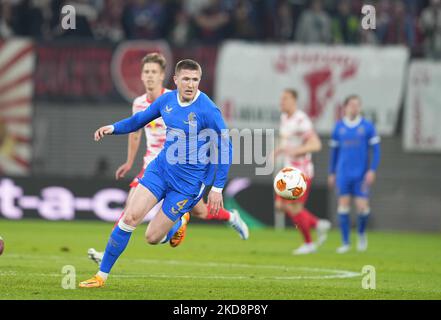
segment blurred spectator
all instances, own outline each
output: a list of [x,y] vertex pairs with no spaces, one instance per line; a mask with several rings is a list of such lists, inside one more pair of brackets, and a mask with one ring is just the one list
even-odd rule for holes
[[11,24],[12,20],[11,9],[11,5],[9,2],[5,1],[0,4],[0,38],[7,38],[12,36],[13,34],[13,30]]
[[127,3],[124,9],[123,20],[124,29],[128,39],[137,39],[141,38],[146,39],[158,39],[165,36],[166,20],[165,3],[160,0],[137,0]]
[[275,28],[274,29],[275,37],[277,40],[288,41],[292,41],[294,38],[295,21],[294,21],[292,4],[285,0],[281,1],[277,7],[276,15],[274,23]]
[[209,5],[211,0],[184,0],[183,3],[183,7],[186,12],[189,16],[195,16],[200,13],[203,9]]
[[441,0],[430,0],[430,6],[423,10],[421,16],[420,21],[420,25],[423,33],[424,41],[424,53],[426,57],[434,59],[441,59]]
[[365,30],[361,28],[360,33],[359,39],[359,43],[364,44],[370,45],[374,45],[378,44],[378,41],[377,36],[375,32],[375,30]]
[[256,39],[258,32],[257,13],[252,0],[238,0],[233,12],[233,37],[240,39],[249,40]]
[[98,37],[106,39],[117,42],[118,41],[123,40],[124,36],[121,23],[122,17],[123,8],[119,0],[105,0],[103,4],[103,8],[99,15],[98,21],[95,33]]
[[170,32],[170,40],[174,45],[179,46],[183,46],[187,44],[191,41],[192,35],[192,28],[190,16],[188,14],[184,9],[176,11],[173,26]]
[[384,44],[403,44],[408,46],[412,49],[415,45],[415,22],[413,17],[410,12],[406,11],[405,5],[400,1],[395,1],[392,6],[388,8],[389,13],[387,13],[387,16],[378,32],[378,37],[380,42]]
[[[427,56],[441,58],[440,0],[283,0],[127,0],[123,2],[118,0],[0,0],[0,37],[9,37],[14,35],[32,37],[38,39],[48,39],[59,36],[86,37],[94,39],[103,39],[116,42],[128,39],[167,39],[176,46],[183,46],[189,43],[217,43],[229,38],[264,41],[278,41],[287,42],[293,39],[306,44],[320,43],[324,44],[337,43],[349,44],[358,43],[403,44],[409,46],[414,54],[419,54],[421,38],[424,37],[424,48]],[[373,31],[360,29],[361,7],[367,3],[374,5],[377,13],[376,17],[377,29]],[[61,30],[62,6],[69,4],[76,8],[76,30]]]
[[346,0],[342,0],[338,3],[338,7],[336,15],[332,18],[332,34],[334,43],[345,44],[355,44],[359,42],[360,18],[351,13],[350,1]]
[[302,13],[297,27],[296,36],[296,41],[307,44],[316,43],[330,43],[332,39],[331,30],[331,20],[327,13],[323,10],[322,6],[322,2],[319,0],[313,0],[309,9]]
[[203,8],[201,12],[195,16],[195,21],[197,36],[202,42],[209,43],[216,43],[228,37],[231,31],[230,26],[231,18],[229,13],[222,5],[221,0],[210,0],[209,4]]
[[41,9],[38,5],[38,1],[28,0],[23,0],[14,7],[12,12],[13,20],[12,24],[13,24],[14,33],[19,36],[39,38],[43,37],[43,30],[44,18]]

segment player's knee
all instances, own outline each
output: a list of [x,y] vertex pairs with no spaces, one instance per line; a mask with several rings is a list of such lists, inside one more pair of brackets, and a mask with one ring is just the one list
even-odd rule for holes
[[348,205],[339,205],[337,209],[337,212],[340,213],[348,213],[350,210],[350,206]]
[[283,209],[285,209],[282,202],[281,201],[277,201],[276,200],[275,205],[276,210],[281,211],[286,211]]
[[343,196],[338,199],[338,205],[342,207],[350,207],[351,199],[352,198],[345,196]]
[[150,232],[147,231],[145,235],[146,242],[151,245],[154,245],[159,244],[162,239],[159,235],[154,233]]
[[290,210],[288,210],[291,215],[296,215],[300,213],[303,209],[303,205],[298,203],[296,203],[294,204],[288,205],[289,209]]
[[153,245],[158,244],[163,240],[164,236],[164,235],[154,231],[153,229],[149,228],[147,228],[145,235],[145,239],[147,243]]
[[370,209],[369,205],[365,205],[363,206],[359,206],[357,209],[358,214],[363,215],[368,215],[370,213]]
[[208,212],[200,210],[193,208],[192,212],[191,210],[191,215],[196,217],[200,219],[204,219],[207,215]]
[[122,220],[125,224],[130,226],[135,227],[137,226],[137,218],[136,220],[133,216],[129,215],[125,215]]

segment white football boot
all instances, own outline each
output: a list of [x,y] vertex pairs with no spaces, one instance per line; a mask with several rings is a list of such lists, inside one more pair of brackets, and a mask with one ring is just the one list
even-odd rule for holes
[[88,255],[89,259],[90,259],[99,265],[100,265],[104,255],[104,252],[99,252],[94,249],[95,248],[92,248],[88,249]]
[[247,240],[249,237],[249,230],[247,225],[240,216],[240,215],[238,211],[239,210],[233,209],[229,211],[231,215],[229,222],[229,223],[233,229],[234,228],[239,234],[242,240]]
[[327,220],[323,219],[320,219],[317,223],[316,229],[317,233],[317,245],[320,246],[326,241],[328,234],[329,229],[330,231],[331,226],[331,222]]
[[315,244],[313,243],[304,243],[298,248],[293,251],[293,254],[296,255],[301,255],[315,253],[317,249]]
[[339,254],[343,254],[348,252],[350,249],[350,245],[344,245],[340,246],[339,248],[337,248],[336,252]]
[[368,247],[368,242],[366,234],[358,234],[357,251],[362,252],[366,251]]

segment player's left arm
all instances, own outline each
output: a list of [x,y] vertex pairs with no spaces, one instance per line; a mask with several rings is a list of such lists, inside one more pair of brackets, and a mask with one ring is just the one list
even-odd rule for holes
[[223,208],[223,202],[222,191],[226,183],[228,175],[228,172],[232,162],[232,147],[229,134],[229,130],[226,126],[221,113],[217,107],[214,107],[214,111],[207,115],[208,128],[214,130],[218,136],[217,145],[217,169],[213,186],[208,197],[208,205],[211,213],[217,214],[220,208]]
[[368,139],[369,148],[371,152],[369,169],[365,176],[365,181],[368,185],[372,185],[375,181],[376,177],[376,172],[378,168],[380,161],[380,157],[381,153],[380,144],[381,138],[377,133],[374,126],[372,125],[369,131]]

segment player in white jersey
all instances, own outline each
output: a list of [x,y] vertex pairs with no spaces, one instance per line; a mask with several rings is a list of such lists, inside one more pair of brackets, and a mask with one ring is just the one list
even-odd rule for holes
[[[146,90],[146,94],[135,98],[132,107],[132,114],[146,110],[160,95],[171,90],[163,88],[165,76],[166,59],[163,55],[156,53],[152,53],[145,56],[142,61],[141,79]],[[142,177],[147,166],[161,151],[166,140],[166,127],[162,118],[158,118],[144,127],[147,149],[144,158],[143,166],[140,172],[133,180],[130,185],[131,188],[127,200],[128,203],[138,183],[138,179]],[[217,214],[211,213],[207,205],[202,200],[192,209],[191,214],[201,219],[227,221],[238,232],[240,237],[245,241],[249,236],[248,227],[240,216],[238,211],[234,209],[230,211],[221,208]],[[128,141],[128,149],[126,162],[119,167],[116,171],[115,176],[117,180],[123,178],[131,170],[137,154],[140,145],[142,133],[142,129],[129,134]],[[185,236],[186,224],[184,224],[176,233],[170,241],[170,246],[175,247],[181,243]],[[91,248],[88,250],[88,257],[99,264],[104,253]],[[151,221],[158,212],[162,205],[162,199],[148,213],[143,221]],[[186,214],[185,216],[188,221],[190,215]],[[119,224],[119,218],[115,225]],[[124,211],[120,218],[124,215]]]
[[318,218],[305,208],[305,204],[308,198],[311,187],[311,183],[314,176],[314,168],[311,153],[321,151],[321,141],[314,129],[312,123],[307,114],[297,108],[297,91],[290,89],[286,89],[282,95],[280,103],[281,110],[280,139],[279,147],[274,152],[276,157],[283,156],[284,162],[284,166],[289,166],[299,168],[307,177],[307,190],[303,196],[296,200],[287,200],[276,195],[276,199],[275,204],[276,210],[282,211],[289,217],[292,222],[301,232],[305,243],[293,252],[295,254],[308,254],[316,251],[317,245],[312,241],[310,229],[316,229],[318,236],[317,244],[320,245],[326,240],[327,232],[330,228],[330,221]]

